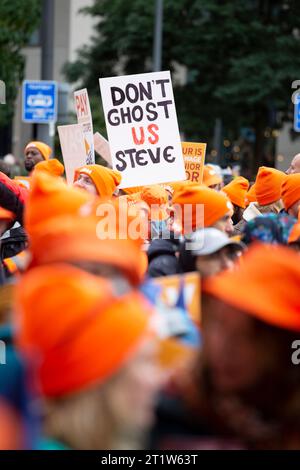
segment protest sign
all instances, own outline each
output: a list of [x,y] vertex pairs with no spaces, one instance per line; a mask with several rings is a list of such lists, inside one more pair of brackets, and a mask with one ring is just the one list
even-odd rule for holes
[[205,158],[206,148],[206,143],[182,142],[182,151],[184,159],[186,175],[188,179],[192,182],[201,184],[202,183]]
[[107,140],[98,132],[97,131],[94,135],[94,147],[96,152],[107,162],[110,167],[112,167],[112,162],[109,144]]
[[93,125],[91,112],[88,94],[86,89],[82,89],[74,92],[74,98],[78,124],[82,125],[86,154],[86,164],[94,164],[95,162],[94,146],[93,131]]
[[151,73],[107,78],[100,79],[100,87],[105,118],[112,159],[113,168],[121,172],[122,176],[122,182],[119,188],[127,188],[139,185],[147,185],[182,180],[186,179],[172,86],[170,72]]
[[153,279],[153,282],[161,287],[161,291],[160,300],[161,300],[171,307],[175,306],[180,295],[181,288],[183,287],[184,300],[185,306],[191,317],[194,322],[199,325],[201,320],[200,295],[200,278],[199,274],[195,272],[178,275],[166,276]]
[[64,163],[67,181],[70,185],[73,183],[75,169],[76,169],[86,164],[86,155],[83,130],[81,124],[75,124],[71,125],[57,126],[60,142]]

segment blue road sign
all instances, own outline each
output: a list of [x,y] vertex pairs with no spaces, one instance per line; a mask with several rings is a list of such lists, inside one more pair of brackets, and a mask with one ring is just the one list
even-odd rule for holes
[[300,132],[300,97],[297,93],[294,105],[294,129],[296,132]]
[[49,123],[57,120],[57,83],[53,81],[39,81],[25,80],[23,84],[22,120],[25,122],[34,123]]

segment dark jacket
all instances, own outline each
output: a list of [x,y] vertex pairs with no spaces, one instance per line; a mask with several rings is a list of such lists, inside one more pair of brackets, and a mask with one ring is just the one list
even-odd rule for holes
[[8,282],[8,280],[12,275],[3,261],[8,258],[12,258],[27,248],[27,236],[25,230],[20,226],[14,227],[4,233],[0,239],[0,262],[1,266],[0,279],[0,284],[2,283]]
[[178,263],[176,255],[177,248],[177,244],[175,240],[155,239],[151,241],[148,251],[148,273],[149,277],[156,277],[172,275],[179,273],[178,267]]
[[27,238],[25,230],[20,226],[14,227],[7,231],[3,234],[0,240],[1,245],[0,246],[0,250],[1,261],[7,258],[10,258],[16,255],[26,249],[27,245]]

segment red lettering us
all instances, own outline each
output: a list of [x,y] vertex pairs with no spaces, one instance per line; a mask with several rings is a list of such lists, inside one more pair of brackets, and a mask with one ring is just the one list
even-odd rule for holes
[[[146,127],[150,136],[148,138],[148,142],[151,144],[156,144],[159,140],[159,136],[156,131],[160,130],[156,124],[151,124]],[[143,145],[145,141],[145,132],[143,127],[139,127],[139,134],[140,132],[139,138],[137,135],[136,128],[132,127],[131,132],[132,130],[132,135],[135,145]]]

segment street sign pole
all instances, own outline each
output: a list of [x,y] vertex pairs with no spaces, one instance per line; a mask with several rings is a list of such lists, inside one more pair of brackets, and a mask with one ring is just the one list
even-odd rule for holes
[[[41,76],[41,80],[53,80],[53,55],[54,33],[54,0],[42,0],[42,35]],[[54,136],[51,131],[50,124],[38,124],[38,128],[37,132],[38,140],[42,141],[46,143],[54,150],[53,146],[54,144]]]
[[154,28],[153,51],[153,71],[160,71],[162,67],[162,40],[163,18],[163,0],[156,0],[155,5],[155,19]]

